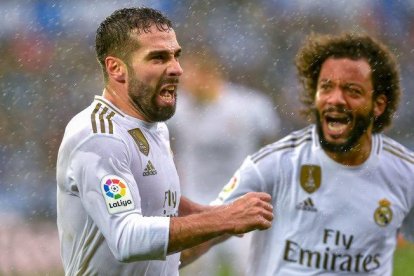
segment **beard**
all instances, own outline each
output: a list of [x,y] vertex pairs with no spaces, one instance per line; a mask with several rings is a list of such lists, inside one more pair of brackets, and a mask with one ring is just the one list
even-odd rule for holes
[[373,109],[366,115],[358,115],[354,117],[352,114],[347,114],[350,116],[350,120],[356,122],[348,137],[346,141],[342,143],[333,143],[326,140],[323,131],[322,127],[321,116],[319,112],[315,111],[316,118],[316,122],[317,130],[321,146],[326,151],[335,153],[348,152],[357,145],[360,139],[364,133],[366,133],[374,119]]
[[[162,122],[167,120],[171,118],[175,113],[176,107],[177,95],[175,95],[175,104],[171,106],[158,106],[157,101],[157,89],[152,88],[140,81],[136,77],[133,71],[128,81],[129,84],[128,89],[128,93],[129,97],[133,104],[138,110],[141,113],[149,120],[152,122]],[[164,82],[172,83],[176,83],[179,81],[173,80],[166,80]]]

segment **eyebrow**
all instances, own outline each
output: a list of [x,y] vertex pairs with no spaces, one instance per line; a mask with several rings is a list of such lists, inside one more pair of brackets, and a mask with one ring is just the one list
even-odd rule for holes
[[[339,85],[347,87],[354,86],[356,86],[360,88],[365,90],[365,89],[362,84],[354,82],[347,82]],[[317,82],[317,85],[322,84],[331,83],[333,82],[332,79],[328,78],[324,79],[322,79]]]
[[332,79],[328,78],[323,78],[325,79],[320,79],[316,82],[319,83],[323,83],[332,82]]
[[[165,54],[170,54],[170,51],[168,50],[156,50],[149,52],[149,54],[147,55],[152,56],[162,54],[162,55]],[[179,56],[181,54],[182,50],[181,48],[180,48],[175,51],[174,52],[174,56]]]

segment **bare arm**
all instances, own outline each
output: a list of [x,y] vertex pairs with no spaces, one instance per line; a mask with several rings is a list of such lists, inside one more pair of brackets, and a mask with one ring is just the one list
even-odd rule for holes
[[196,260],[211,249],[214,246],[222,242],[233,236],[231,235],[226,234],[226,235],[219,236],[194,247],[181,251],[180,262],[180,269],[195,261]]
[[[192,203],[188,206],[189,209],[185,209],[185,205],[181,206],[191,214],[183,217],[171,217],[170,224],[169,241],[167,253],[170,254],[184,250],[195,246],[222,235],[226,234],[233,235],[242,234],[256,229],[263,230],[270,227],[273,216],[273,209],[270,203],[271,198],[269,194],[253,192],[245,195],[228,205],[209,207],[204,211],[198,212],[191,212],[191,210],[203,210],[204,207],[198,207]],[[185,204],[190,202],[183,202]]]
[[[211,247],[231,237],[230,235],[223,235],[200,244],[190,248],[185,249],[181,252],[180,263],[180,268],[181,268],[191,263],[207,252]],[[183,196],[182,196],[180,200],[179,213],[180,216],[185,216],[189,215],[204,212],[212,209],[216,207],[202,205],[198,204]]]
[[187,198],[188,197],[181,196],[179,208],[179,216],[181,217],[199,213],[211,210],[216,207],[206,205],[202,205],[194,202]]

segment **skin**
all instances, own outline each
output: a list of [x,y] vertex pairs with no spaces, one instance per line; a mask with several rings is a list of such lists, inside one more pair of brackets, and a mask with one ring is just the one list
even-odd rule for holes
[[179,79],[183,72],[178,59],[181,52],[181,48],[177,41],[175,33],[172,29],[167,32],[161,32],[153,25],[148,33],[143,32],[138,35],[134,35],[140,47],[131,54],[130,62],[126,63],[120,59],[112,56],[108,56],[105,61],[108,74],[110,77],[104,93],[104,97],[112,102],[127,114],[147,122],[164,121],[168,119],[174,114],[177,96],[176,92]]
[[[177,96],[176,92],[178,83],[183,71],[178,60],[181,50],[173,30],[161,32],[153,25],[148,33],[132,34],[140,47],[131,54],[129,61],[125,61],[113,56],[106,57],[105,61],[108,81],[102,96],[127,114],[146,122],[164,121],[174,114]],[[179,211],[180,217],[174,217],[170,219],[169,239],[167,253],[172,254],[197,245],[224,235],[237,235],[257,229],[263,230],[269,228],[273,219],[273,209],[270,195],[265,193],[248,193],[229,205],[213,207],[200,205],[195,203],[184,197],[180,199]]]
[[372,141],[372,130],[374,117],[380,116],[384,111],[386,106],[386,95],[380,94],[374,98],[374,93],[371,74],[372,74],[369,63],[364,59],[353,60],[346,58],[329,58],[322,65],[318,80],[317,91],[315,97],[315,106],[318,120],[317,123],[322,139],[327,146],[323,146],[326,152],[332,159],[341,164],[353,166],[360,165],[368,158],[371,151]]

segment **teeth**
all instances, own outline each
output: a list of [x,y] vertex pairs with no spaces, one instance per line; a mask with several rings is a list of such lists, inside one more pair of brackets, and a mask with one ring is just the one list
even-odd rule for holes
[[332,131],[338,132],[342,132],[346,129],[347,125],[348,124],[344,124],[335,122],[329,122],[328,125],[328,129]]
[[174,101],[175,95],[175,86],[171,85],[170,85],[163,87],[159,94],[160,98],[164,101],[170,103]]
[[160,96],[165,99],[172,99],[172,95],[168,93],[167,94],[161,95]]

